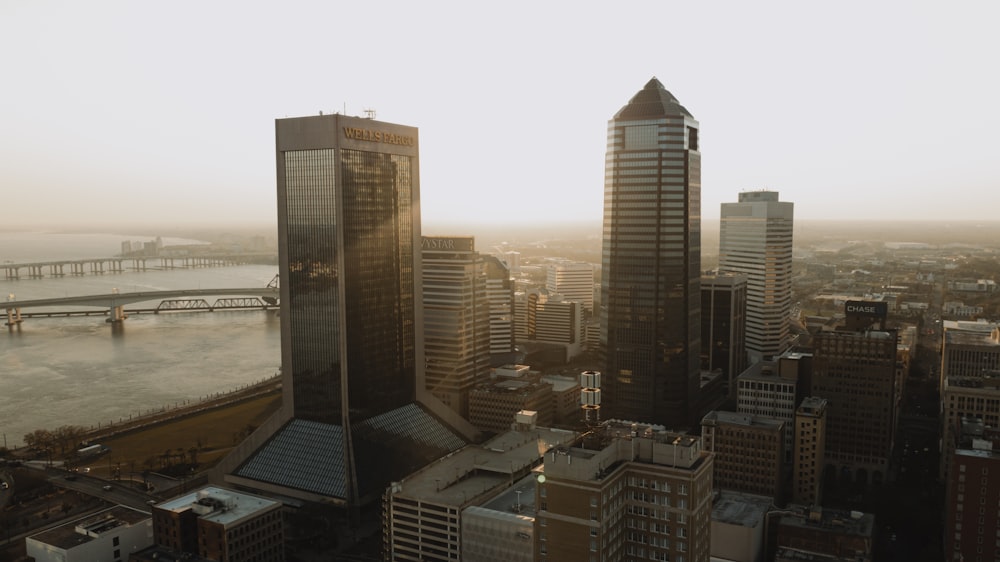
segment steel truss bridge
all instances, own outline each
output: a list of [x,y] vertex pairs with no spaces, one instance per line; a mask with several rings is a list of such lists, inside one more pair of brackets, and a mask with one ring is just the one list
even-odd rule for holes
[[[107,294],[27,300],[9,300],[0,306],[6,310],[8,327],[19,324],[23,318],[40,317],[98,315],[108,316],[108,322],[121,322],[127,317],[126,312],[134,312],[201,311],[263,309],[277,308],[280,290],[273,281],[268,287],[248,288],[194,289],[180,290],[146,291],[127,293],[112,292]],[[155,307],[125,309],[125,305],[158,302]],[[204,297],[218,297],[211,305]]]

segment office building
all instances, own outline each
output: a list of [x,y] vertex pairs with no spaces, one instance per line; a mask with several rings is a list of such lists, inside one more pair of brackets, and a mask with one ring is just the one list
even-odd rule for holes
[[535,300],[534,315],[529,310],[529,322],[533,319],[533,328],[529,327],[529,331],[532,335],[531,339],[540,342],[563,344],[567,350],[567,358],[571,358],[582,352],[584,345],[583,319],[584,313],[583,304],[577,301],[568,300],[559,295],[545,297]]
[[[798,371],[799,362],[789,358],[786,362],[776,361],[763,361],[751,364],[736,380],[737,392],[737,411],[742,414],[771,418],[784,421],[787,429],[792,426],[800,393]],[[791,432],[786,430],[784,438],[785,463],[790,463],[793,446]]]
[[420,299],[422,274],[417,128],[337,114],[276,120],[276,152],[283,395],[282,410],[247,439],[219,466],[231,486],[267,492],[344,511],[346,525],[361,529],[389,483],[463,446],[476,430],[427,391],[424,376],[423,307]]
[[542,454],[554,447],[567,445],[577,438],[574,432],[541,427],[532,413],[522,412],[508,420],[508,430],[481,445],[470,445],[391,484],[384,503],[382,526],[385,560],[401,561],[508,560],[531,560],[534,504],[535,499],[532,469],[542,462]]
[[545,428],[551,426],[555,418],[556,407],[553,391],[553,384],[542,380],[540,373],[531,371],[524,365],[509,365],[495,369],[496,376],[490,380],[480,383],[470,392],[470,405],[469,422],[479,430],[487,433],[502,433],[508,430],[518,411],[531,411],[535,413],[537,423]]
[[1000,453],[994,450],[993,443],[983,440],[976,440],[975,444],[967,448],[959,448],[951,455],[945,494],[944,551],[946,560],[963,561],[992,561],[1000,558],[1000,542],[997,534],[1000,529],[1000,514],[996,508],[1000,494]]
[[129,559],[129,555],[153,544],[152,531],[153,525],[149,514],[123,506],[115,506],[66,524],[60,525],[32,535],[25,539],[26,556],[37,562],[118,562]]
[[793,232],[793,202],[780,202],[777,191],[752,191],[740,193],[738,203],[722,203],[721,212],[719,270],[744,274],[747,278],[746,347],[752,363],[781,354],[789,345],[789,317],[791,310]]
[[747,284],[745,276],[731,273],[715,273],[701,276],[701,369],[705,371],[720,370],[725,378],[727,395],[735,400],[736,394],[736,377],[746,369],[747,359],[745,340]]
[[604,212],[601,290],[601,344],[605,354],[604,383],[604,406],[611,417],[665,425],[677,429],[697,424],[701,416],[696,407],[700,381],[701,178],[697,120],[654,78],[609,120],[605,169]]
[[490,305],[488,301],[484,261],[474,248],[474,237],[435,237],[422,237],[424,335],[425,383],[428,391],[462,417],[468,419],[468,402],[470,389],[488,376],[490,359]]
[[992,428],[1000,427],[1000,329],[994,328],[988,331],[986,326],[977,326],[962,322],[962,326],[946,326],[942,340],[941,395],[942,407],[941,424],[942,449],[940,463],[940,478],[946,482],[953,452],[961,445],[962,423],[976,421]]
[[702,439],[705,450],[715,454],[713,484],[715,488],[770,497],[777,505],[785,502],[784,476],[786,472],[784,468],[784,435],[787,430],[784,420],[723,411],[711,411],[702,419]]
[[536,562],[572,560],[644,560],[708,562],[710,558],[713,455],[702,449],[699,438],[670,432],[646,425],[623,422],[608,422],[588,435],[588,440],[575,446],[558,448],[546,454],[544,465],[539,471],[535,505]]
[[231,560],[258,560],[262,562],[283,562],[285,550],[281,503],[250,494],[209,486],[153,506],[153,531],[156,544],[176,551],[196,554],[206,559],[223,562]]
[[894,443],[894,432],[899,408],[895,400],[897,339],[895,330],[872,330],[863,332],[841,331],[823,331],[814,336],[813,373],[811,395],[828,400],[825,464],[834,466],[840,475],[849,475],[849,481],[878,484],[886,481]]
[[823,398],[805,397],[796,411],[793,433],[794,441],[792,488],[792,502],[804,505],[821,505],[822,495],[823,474],[825,467],[825,445],[827,401]]
[[495,256],[484,256],[487,298],[489,305],[489,348],[491,356],[499,356],[505,359],[509,359],[508,355],[514,351],[515,340],[514,333],[514,286],[509,269],[506,264]]
[[550,295],[557,294],[562,295],[566,300],[580,302],[588,314],[593,311],[594,301],[594,266],[589,263],[560,260],[549,264],[546,273],[546,288]]

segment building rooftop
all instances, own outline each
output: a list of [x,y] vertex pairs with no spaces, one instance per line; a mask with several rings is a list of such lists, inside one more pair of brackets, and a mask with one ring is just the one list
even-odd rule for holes
[[778,429],[784,425],[786,421],[769,417],[743,413],[723,411],[709,411],[702,420],[702,424],[716,425],[720,424],[737,425],[745,426],[749,427],[753,426],[768,429]]
[[479,507],[494,511],[510,513],[528,517],[534,517],[536,512],[535,499],[535,492],[537,485],[537,476],[533,473],[526,476],[511,486],[506,488],[499,494],[483,503]]
[[801,510],[802,515],[783,515],[780,520],[780,525],[811,529],[821,531],[841,533],[851,535],[871,538],[874,530],[874,515],[855,511],[846,511],[818,508],[808,509],[801,506],[789,506],[790,509],[797,507]]
[[276,501],[241,492],[210,486],[188,494],[157,504],[156,509],[171,511],[177,513],[192,510],[201,518],[224,526],[229,525],[279,505]]
[[151,521],[151,515],[122,505],[118,505],[93,515],[32,535],[30,539],[61,549],[66,550],[97,539],[102,535],[123,526],[132,526],[147,521]]
[[627,120],[645,119],[669,116],[676,116],[693,117],[665,87],[654,77],[623,107],[615,114],[614,119]]
[[475,502],[480,498],[496,491],[497,487],[507,483],[520,474],[528,471],[540,462],[545,452],[552,448],[573,442],[578,437],[574,431],[544,428],[536,428],[526,431],[511,430],[480,445],[470,445],[448,455],[393,484],[397,495],[445,505],[464,506]]
[[761,524],[772,503],[773,498],[751,494],[726,491],[721,491],[713,505],[711,517],[712,521],[733,525],[754,528]]
[[546,375],[541,377],[541,381],[551,384],[554,392],[559,393],[574,389],[580,386],[578,378],[558,375]]

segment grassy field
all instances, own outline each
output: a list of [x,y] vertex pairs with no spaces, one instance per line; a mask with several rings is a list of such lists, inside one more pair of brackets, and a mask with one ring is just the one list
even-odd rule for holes
[[191,463],[193,455],[198,472],[213,465],[252,430],[260,425],[281,406],[280,391],[260,397],[180,418],[103,441],[103,445],[110,447],[110,452],[80,466],[89,468],[94,475],[107,478],[116,467],[120,468],[122,478],[128,478],[130,472],[140,473],[144,470],[160,471],[165,465]]

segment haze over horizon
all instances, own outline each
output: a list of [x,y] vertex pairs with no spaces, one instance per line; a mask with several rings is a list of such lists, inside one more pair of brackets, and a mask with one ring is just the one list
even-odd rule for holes
[[218,225],[266,224],[275,220],[274,118],[337,112],[358,115],[375,108],[379,120],[415,126],[420,129],[422,214],[425,227],[450,221],[490,226],[578,222],[600,224],[607,122],[653,75],[701,122],[702,217],[717,220],[721,203],[735,201],[742,190],[773,189],[795,204],[796,220],[987,221],[1000,206],[1000,175],[991,132],[1000,126],[1000,78],[990,71],[1000,38],[990,27],[1000,14],[1000,5],[986,1],[944,5],[930,2],[841,3],[833,7],[787,2],[698,5],[633,2],[615,7],[508,4],[487,7],[445,2],[418,5],[396,2],[329,4],[297,1],[276,10],[264,5],[183,2],[161,5],[108,1],[84,4],[56,0],[0,5],[0,44],[7,53],[5,103],[0,105],[0,179],[4,187],[5,228],[80,224],[117,231],[127,224]]

